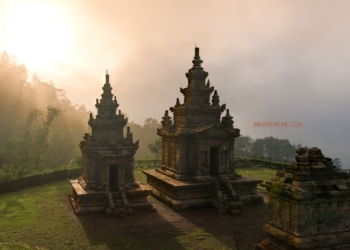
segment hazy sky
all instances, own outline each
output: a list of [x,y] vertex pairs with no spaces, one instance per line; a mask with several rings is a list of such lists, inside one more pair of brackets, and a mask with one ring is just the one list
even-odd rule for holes
[[[57,87],[64,89],[72,102],[84,105],[95,113],[95,99],[100,97],[106,69],[109,71],[113,92],[117,97],[121,110],[129,115],[129,120],[142,124],[147,116],[160,120],[165,110],[174,105],[177,97],[184,101],[179,89],[187,85],[185,74],[192,65],[195,43],[199,47],[204,69],[208,72],[210,81],[220,96],[221,104],[225,103],[242,135],[249,135],[255,138],[269,136],[289,139],[294,143],[320,147],[326,156],[340,158],[344,168],[348,168],[350,163],[348,158],[350,142],[349,126],[350,90],[350,1],[295,0],[255,1],[156,0],[94,1],[16,1],[0,0],[0,51],[7,50],[10,55],[16,54],[17,58],[26,65],[30,75],[35,73],[44,81],[52,80]],[[302,128],[252,128],[253,122],[302,122]]]

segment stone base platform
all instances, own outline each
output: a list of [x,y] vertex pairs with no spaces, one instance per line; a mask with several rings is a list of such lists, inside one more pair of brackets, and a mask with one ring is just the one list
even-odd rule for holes
[[[152,187],[152,191],[151,195],[163,202],[174,209],[182,209],[200,207],[210,207],[213,195],[213,191],[212,180],[203,181],[201,182],[176,180],[156,170],[145,170],[141,171],[147,176],[147,183]],[[235,193],[237,194],[241,202],[246,204],[255,203],[262,203],[263,199],[256,191],[256,186],[263,181],[245,177],[241,177],[234,180],[229,180]],[[220,178],[212,178],[216,181],[220,182]]]
[[[101,191],[87,190],[83,189],[78,180],[70,180],[71,188],[72,186],[71,194],[69,194],[69,198],[71,202],[75,212],[78,215],[82,214],[93,213],[105,212],[109,216],[112,212],[109,207],[109,200],[108,195],[109,191]],[[147,185],[141,185],[140,183],[139,187],[135,187],[124,191],[125,192],[117,191],[111,191],[112,199],[115,207],[115,211],[128,211],[140,209],[153,209],[153,206],[148,202],[147,197],[151,192],[152,189]]]
[[276,235],[276,238],[270,236],[257,245],[255,249],[262,250],[293,250],[297,249],[310,250],[318,249],[316,250],[328,250],[332,249],[341,250],[350,250],[350,232],[340,232],[336,234],[332,233],[326,233],[315,236],[305,237],[300,237],[289,234],[277,228],[270,225],[268,226],[264,225],[264,229],[267,233],[272,232]]

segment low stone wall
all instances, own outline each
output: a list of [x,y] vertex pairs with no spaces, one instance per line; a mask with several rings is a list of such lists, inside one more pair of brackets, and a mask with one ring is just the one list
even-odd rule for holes
[[237,158],[238,159],[234,159],[234,166],[237,168],[245,168],[253,166],[253,165],[250,161],[245,159]]
[[267,168],[278,169],[282,170],[288,167],[290,164],[287,165],[287,164],[280,162],[269,161],[260,159],[246,158],[235,158],[234,161],[234,165],[236,168],[253,167],[262,167]]

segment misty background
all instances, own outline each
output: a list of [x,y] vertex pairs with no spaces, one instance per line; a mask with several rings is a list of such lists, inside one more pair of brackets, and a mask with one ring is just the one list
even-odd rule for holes
[[[25,27],[33,30],[24,37],[17,50],[13,45],[8,27],[12,24],[10,17],[15,14],[22,1],[0,1],[0,52],[5,50],[26,66],[29,83],[33,84],[32,78],[34,74],[43,82],[47,83],[51,81],[56,88],[64,90],[67,99],[79,106],[84,105],[88,111],[96,113],[95,100],[101,96],[106,69],[109,73],[112,87],[122,111],[135,123],[142,125],[149,116],[160,121],[165,111],[175,104],[176,98],[183,102],[183,97],[179,90],[187,86],[185,74],[192,65],[195,44],[199,47],[203,67],[209,74],[208,78],[219,94],[221,103],[225,103],[235,121],[234,126],[240,129],[242,135],[248,135],[255,139],[270,136],[289,139],[292,143],[319,147],[327,157],[340,159],[344,168],[349,168],[350,161],[348,157],[350,136],[348,132],[350,99],[349,92],[350,73],[348,69],[350,64],[350,2],[345,0],[331,1],[314,0],[306,1],[186,1],[56,1],[52,3],[45,1],[33,1],[32,11],[41,10],[30,14],[43,21],[32,27]],[[53,40],[38,39],[49,31],[40,25],[45,22],[45,10],[55,10],[59,20],[64,24],[59,37],[52,33]],[[302,122],[302,127],[275,128],[253,127],[254,122]],[[53,62],[50,54],[60,49],[60,53]],[[31,51],[31,56],[26,57],[17,51]],[[22,33],[20,22],[16,30],[17,35]],[[32,45],[22,49],[29,40]]]

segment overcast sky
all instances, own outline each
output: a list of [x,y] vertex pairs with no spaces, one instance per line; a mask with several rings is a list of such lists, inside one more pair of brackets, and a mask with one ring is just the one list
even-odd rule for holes
[[[1,28],[0,37],[0,49],[16,55],[27,67],[30,75],[35,73],[44,81],[52,80],[58,88],[63,88],[73,103],[82,104],[95,113],[95,99],[100,97],[106,69],[109,71],[113,92],[117,97],[121,110],[129,116],[129,120],[142,124],[147,117],[153,117],[160,121],[166,109],[174,105],[177,97],[184,101],[179,89],[187,86],[185,74],[192,65],[195,43],[199,47],[204,69],[208,72],[210,81],[220,96],[221,104],[225,103],[242,135],[249,135],[254,138],[269,136],[288,139],[293,143],[301,143],[309,147],[316,146],[322,149],[325,155],[332,158],[339,157],[345,168],[349,168],[350,161],[348,157],[350,140],[349,128],[350,88],[350,1],[295,0],[217,1],[176,0],[80,1],[32,1],[32,6],[23,8],[20,13],[24,20],[16,16],[24,1],[0,1]],[[274,128],[252,127],[254,122],[302,122],[302,127]],[[31,47],[25,49],[14,46],[16,40],[32,41]],[[28,33],[22,40],[9,33],[9,28],[19,33],[25,28]],[[38,22],[27,26],[34,16]],[[11,16],[19,20],[15,27]]]

